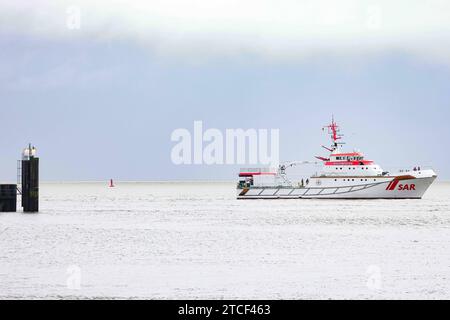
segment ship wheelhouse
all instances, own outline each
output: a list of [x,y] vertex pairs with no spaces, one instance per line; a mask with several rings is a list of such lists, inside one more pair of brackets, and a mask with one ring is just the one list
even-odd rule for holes
[[331,148],[323,147],[331,152],[328,158],[320,157],[315,157],[324,162],[324,166],[322,171],[321,176],[359,176],[357,177],[365,176],[370,177],[383,175],[383,171],[381,167],[374,163],[374,161],[366,159],[363,153],[358,151],[347,153],[342,152],[341,149],[342,142],[340,142],[342,136],[339,132],[339,126],[335,123],[333,119],[331,124],[323,128],[328,128],[332,142]]
[[324,165],[321,176],[379,176],[383,174],[383,170],[376,164],[371,160],[366,160],[363,154],[359,152],[352,153],[332,153],[329,158],[324,163]]

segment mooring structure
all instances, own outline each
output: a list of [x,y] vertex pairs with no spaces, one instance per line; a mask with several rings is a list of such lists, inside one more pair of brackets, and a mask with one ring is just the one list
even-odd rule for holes
[[22,206],[24,212],[39,212],[39,159],[36,155],[36,148],[31,146],[29,143],[29,147],[24,150],[21,162],[21,186]]
[[0,184],[0,212],[17,212],[17,196],[21,196],[21,205],[23,208],[23,212],[28,213],[39,212],[39,159],[36,155],[36,148],[30,145],[22,152],[22,159],[18,161],[17,171],[18,169],[17,184]]

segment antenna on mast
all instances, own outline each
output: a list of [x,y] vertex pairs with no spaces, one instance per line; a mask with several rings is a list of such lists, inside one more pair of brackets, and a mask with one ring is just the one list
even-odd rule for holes
[[332,116],[332,120],[331,124],[325,126],[321,129],[324,130],[326,127],[328,130],[328,134],[330,134],[332,142],[331,150],[325,147],[325,149],[326,149],[332,152],[336,150],[340,144],[341,145],[346,144],[338,141],[341,140],[343,136],[344,135],[340,133],[340,131],[339,127],[335,121],[334,116],[333,114]]

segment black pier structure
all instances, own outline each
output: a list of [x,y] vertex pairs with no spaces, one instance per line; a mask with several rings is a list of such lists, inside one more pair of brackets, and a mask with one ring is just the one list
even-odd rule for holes
[[16,212],[17,208],[17,185],[15,184],[0,184],[0,212]]
[[39,159],[36,155],[36,149],[30,145],[23,151],[22,158],[23,159],[18,161],[17,174],[17,184],[0,184],[0,212],[17,212],[17,201],[18,195],[21,196],[21,205],[23,208],[23,212],[28,213],[39,212]]
[[17,170],[22,174],[18,179],[21,184],[21,188],[18,189],[21,196],[21,201],[24,212],[30,213],[39,211],[39,159],[36,155],[36,150],[30,143],[29,147],[24,150],[22,159],[23,160],[19,161],[20,166]]

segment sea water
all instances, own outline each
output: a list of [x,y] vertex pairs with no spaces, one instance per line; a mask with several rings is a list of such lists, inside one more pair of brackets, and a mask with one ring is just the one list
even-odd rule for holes
[[450,183],[436,182],[421,200],[235,200],[235,183],[185,182],[146,183],[118,182],[115,188],[109,188],[107,182],[95,183],[45,183],[41,185],[41,212],[37,214],[0,213],[0,299],[211,299],[352,299],[425,299],[450,298]]

